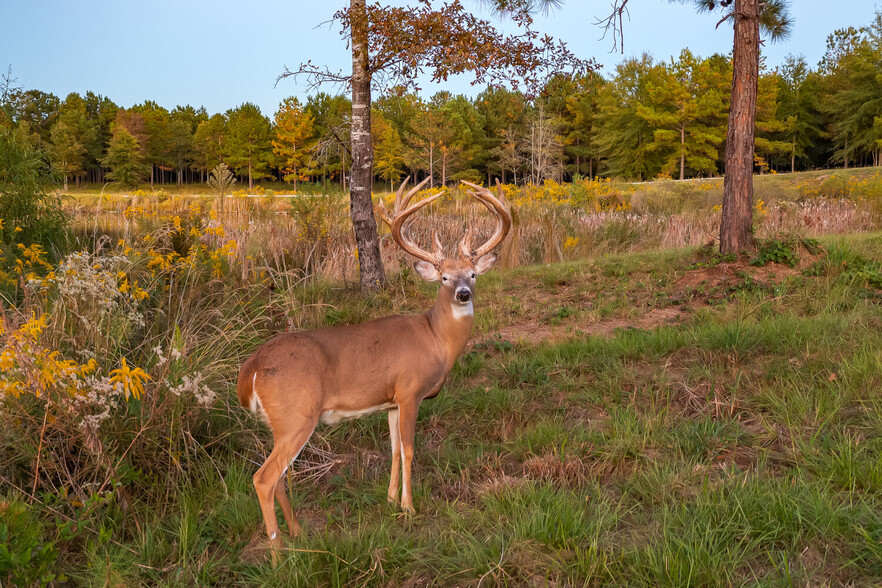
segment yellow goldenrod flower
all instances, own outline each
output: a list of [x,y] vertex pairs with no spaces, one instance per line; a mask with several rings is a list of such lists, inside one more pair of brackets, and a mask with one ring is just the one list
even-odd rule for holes
[[22,335],[26,335],[31,339],[36,339],[45,328],[48,327],[48,316],[44,314],[39,317],[33,317],[18,329],[18,335],[16,338],[20,340]]
[[98,366],[97,362],[94,358],[90,358],[86,364],[81,364],[77,369],[80,375],[80,376],[84,376],[89,375],[93,373],[97,370]]
[[127,365],[126,358],[121,358],[121,367],[110,372],[110,381],[115,384],[118,383],[122,384],[127,400],[131,394],[137,400],[144,392],[144,382],[150,380],[150,376],[139,367],[131,368]]

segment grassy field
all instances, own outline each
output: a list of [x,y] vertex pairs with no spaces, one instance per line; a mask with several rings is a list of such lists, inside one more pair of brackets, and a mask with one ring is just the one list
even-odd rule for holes
[[[354,322],[394,312],[419,312],[431,306],[435,289],[405,270],[393,272],[389,289],[365,299],[343,281],[325,278],[280,249],[257,260],[245,237],[276,247],[260,227],[235,233],[239,249],[224,249],[236,225],[178,224],[119,214],[132,222],[114,227],[114,246],[43,275],[4,313],[3,358],[22,387],[5,393],[0,445],[0,585],[514,586],[582,586],[879,585],[882,571],[882,232],[830,234],[811,229],[768,237],[757,254],[722,258],[707,247],[662,247],[639,239],[620,247],[566,248],[562,229],[558,248],[565,260],[539,264],[545,247],[479,279],[476,332],[440,395],[422,405],[417,431],[414,490],[417,515],[405,516],[385,501],[390,462],[387,423],[382,414],[318,431],[288,482],[306,534],[288,543],[279,568],[271,566],[251,477],[272,445],[268,429],[236,404],[233,384],[238,366],[254,347],[278,330]],[[185,251],[174,243],[194,229],[200,234]],[[283,220],[263,211],[267,226]]]

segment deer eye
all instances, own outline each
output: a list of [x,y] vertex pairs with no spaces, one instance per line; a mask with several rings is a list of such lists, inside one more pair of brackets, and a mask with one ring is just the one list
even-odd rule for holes
[[448,277],[446,276],[442,276],[442,281],[446,282],[447,280],[448,282]]
[[471,279],[475,279],[476,278],[476,274],[474,273],[471,274]]

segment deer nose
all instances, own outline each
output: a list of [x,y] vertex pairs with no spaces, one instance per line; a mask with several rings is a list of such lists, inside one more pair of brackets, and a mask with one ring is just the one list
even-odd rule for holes
[[469,302],[471,298],[471,291],[465,288],[457,290],[455,297],[457,301],[463,303]]

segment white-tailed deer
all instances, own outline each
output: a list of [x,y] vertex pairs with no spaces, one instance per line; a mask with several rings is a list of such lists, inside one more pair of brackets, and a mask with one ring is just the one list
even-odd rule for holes
[[422,279],[441,282],[433,309],[420,315],[393,315],[360,324],[281,334],[260,346],[241,367],[236,391],[241,403],[263,418],[273,430],[274,448],[253,479],[274,557],[281,543],[274,501],[279,502],[292,537],[301,531],[286,494],[284,473],[306,444],[318,423],[333,424],[379,411],[388,411],[392,458],[388,500],[396,503],[401,482],[401,509],[412,513],[411,472],[417,413],[422,400],[437,395],[455,361],[466,346],[473,324],[473,301],[476,276],[487,272],[497,260],[492,250],[503,241],[511,226],[511,216],[504,204],[487,189],[467,182],[471,194],[497,216],[496,229],[487,242],[473,250],[470,243],[471,228],[459,243],[459,259],[447,259],[436,233],[432,253],[423,250],[402,231],[409,216],[441,196],[444,191],[409,205],[411,199],[426,181],[404,194],[407,178],[397,192],[394,213],[391,219],[381,204],[380,215],[390,228],[393,239],[403,250],[420,260],[413,265]]

